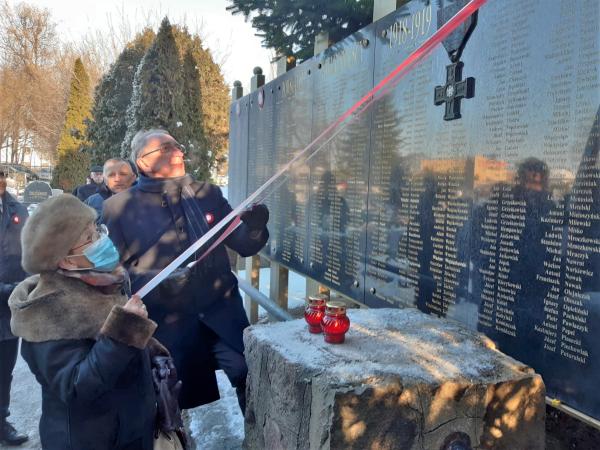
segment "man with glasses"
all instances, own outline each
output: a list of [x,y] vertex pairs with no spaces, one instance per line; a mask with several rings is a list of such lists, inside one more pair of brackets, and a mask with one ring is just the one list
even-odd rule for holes
[[[232,209],[218,187],[206,182],[200,182],[187,175],[184,162],[184,148],[164,130],[153,129],[138,132],[132,141],[130,159],[136,163],[140,174],[137,185],[106,200],[103,211],[103,221],[109,228],[111,238],[119,250],[122,262],[130,274],[134,293],[229,213]],[[241,410],[245,410],[245,388],[247,368],[243,353],[242,333],[248,322],[237,286],[237,280],[232,273],[225,247],[222,243],[204,260],[192,270],[179,270],[144,298],[151,319],[158,323],[156,337],[171,350],[183,386],[179,399],[181,408],[191,408],[219,399],[219,394],[214,371],[219,368],[224,370],[237,392]],[[242,223],[223,243],[243,256],[255,255],[268,240],[267,222],[269,213],[265,205],[257,205],[241,215]]]
[[10,322],[11,313],[8,304],[8,299],[15,286],[27,276],[21,265],[21,231],[28,216],[27,209],[12,196],[7,191],[6,175],[0,171],[0,444],[11,445],[19,445],[28,440],[27,436],[20,435],[7,420],[9,413],[12,372],[16,363],[18,351],[18,339],[11,333]]

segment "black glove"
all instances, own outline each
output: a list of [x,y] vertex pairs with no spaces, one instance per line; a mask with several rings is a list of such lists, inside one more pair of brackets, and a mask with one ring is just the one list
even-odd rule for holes
[[157,397],[157,425],[160,430],[167,432],[183,429],[183,423],[178,402],[178,397],[181,389],[182,383],[178,378],[175,366],[171,357],[165,356],[156,356],[152,358],[152,371],[154,386]]
[[190,284],[191,270],[187,267],[181,267],[176,269],[166,278],[160,283],[160,291],[162,296],[169,296],[167,297],[177,296],[183,293]]
[[263,230],[265,227],[269,219],[269,211],[266,205],[262,204],[257,204],[252,206],[247,210],[243,212],[240,216],[241,221],[245,223],[249,229],[254,230]]

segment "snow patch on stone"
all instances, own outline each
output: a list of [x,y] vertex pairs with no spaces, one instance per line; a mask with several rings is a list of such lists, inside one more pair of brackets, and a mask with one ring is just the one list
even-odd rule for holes
[[490,348],[491,341],[481,334],[467,330],[448,320],[435,318],[413,309],[359,309],[347,311],[352,324],[343,345],[325,344],[322,334],[310,334],[303,319],[281,323],[253,326],[247,333],[257,340],[267,340],[282,357],[291,363],[319,371],[323,370],[334,381],[357,382],[397,376],[405,382],[467,381],[477,379],[481,382],[492,382],[502,380],[504,375],[520,369],[523,365]]

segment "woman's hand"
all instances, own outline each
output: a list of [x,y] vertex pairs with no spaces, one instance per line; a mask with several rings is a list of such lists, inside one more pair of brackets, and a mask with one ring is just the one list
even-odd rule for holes
[[133,295],[127,302],[123,307],[125,310],[144,318],[148,318],[148,315],[145,304],[142,301],[139,295]]

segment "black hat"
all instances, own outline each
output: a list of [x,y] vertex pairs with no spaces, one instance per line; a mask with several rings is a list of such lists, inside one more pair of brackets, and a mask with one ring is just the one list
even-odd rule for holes
[[103,172],[103,166],[99,165],[95,165],[91,166],[90,172]]

